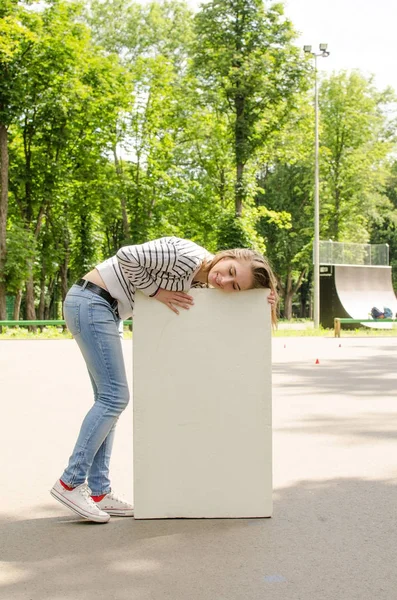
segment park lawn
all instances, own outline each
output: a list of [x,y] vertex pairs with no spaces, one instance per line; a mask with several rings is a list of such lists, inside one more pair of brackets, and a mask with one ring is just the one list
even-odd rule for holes
[[[5,340],[38,339],[42,340],[49,339],[71,339],[72,337],[69,331],[64,331],[60,328],[55,326],[44,327],[42,331],[38,328],[36,332],[24,327],[3,327],[3,331],[0,335],[0,341]],[[274,337],[334,337],[334,329],[313,328],[313,324],[309,321],[306,322],[308,326],[297,329],[296,326],[297,321],[295,320],[290,323],[291,328],[288,328],[288,322],[281,321],[282,327],[275,329],[272,333]],[[341,337],[392,337],[397,336],[397,322],[392,329],[376,329],[365,327],[360,327],[353,330],[341,328]],[[124,334],[123,339],[132,339],[132,333],[127,325],[124,329]]]
[[[72,336],[68,330],[63,331],[62,328],[54,326],[50,326],[48,327],[44,327],[41,332],[39,328],[35,331],[31,331],[26,327],[3,327],[3,331],[0,335],[0,340],[9,340],[36,339],[43,340],[50,339],[48,340],[61,339],[72,339]],[[132,332],[126,327],[124,331],[124,339],[132,339]]]

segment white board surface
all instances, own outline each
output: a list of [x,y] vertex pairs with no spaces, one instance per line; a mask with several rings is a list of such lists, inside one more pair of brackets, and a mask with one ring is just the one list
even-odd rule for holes
[[137,292],[134,313],[133,346],[134,457],[134,510],[136,519],[189,517],[196,518],[269,517],[272,511],[271,356],[271,326],[267,290],[254,290],[230,294],[210,289],[191,289],[196,304],[188,311],[182,309],[178,315],[156,300]]

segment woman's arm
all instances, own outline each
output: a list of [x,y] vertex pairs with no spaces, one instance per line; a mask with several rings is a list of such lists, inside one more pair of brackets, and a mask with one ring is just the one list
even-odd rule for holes
[[178,274],[175,270],[178,255],[176,246],[172,243],[172,238],[160,238],[143,244],[127,246],[123,247],[117,252],[116,256],[122,271],[125,276],[135,287],[139,289],[147,296],[153,296],[159,291],[159,286],[156,282],[152,274],[154,272],[162,272]]
[[[197,255],[196,245],[188,241],[173,237],[165,237],[139,245],[126,246],[120,249],[116,255],[121,269],[125,277],[138,289],[148,296],[155,298],[166,305],[177,314],[179,314],[178,308],[188,309],[193,303],[193,298],[182,291],[178,291],[178,285],[180,290],[183,289],[185,279],[190,276],[200,263],[202,259]],[[166,273],[172,276],[171,280],[177,289],[172,291],[160,288],[153,275],[158,273],[162,278]]]

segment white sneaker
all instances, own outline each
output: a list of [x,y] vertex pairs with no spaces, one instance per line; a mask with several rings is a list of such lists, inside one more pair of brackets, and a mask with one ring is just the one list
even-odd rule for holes
[[134,510],[132,505],[116,497],[111,490],[103,499],[95,503],[97,507],[104,511],[108,514],[114,516],[127,516],[131,517],[134,516]]
[[110,519],[110,515],[99,508],[97,503],[94,502],[91,497],[91,491],[86,483],[80,485],[70,491],[63,487],[58,479],[50,492],[53,497],[83,518],[92,521],[100,523],[107,523]]

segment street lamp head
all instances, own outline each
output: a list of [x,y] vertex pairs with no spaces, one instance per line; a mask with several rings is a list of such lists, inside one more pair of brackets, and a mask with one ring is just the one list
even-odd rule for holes
[[327,48],[328,44],[320,44],[319,47],[320,51],[323,52],[327,51]]
[[312,51],[312,46],[310,45],[304,45],[304,49],[303,47],[305,53],[311,53]]

